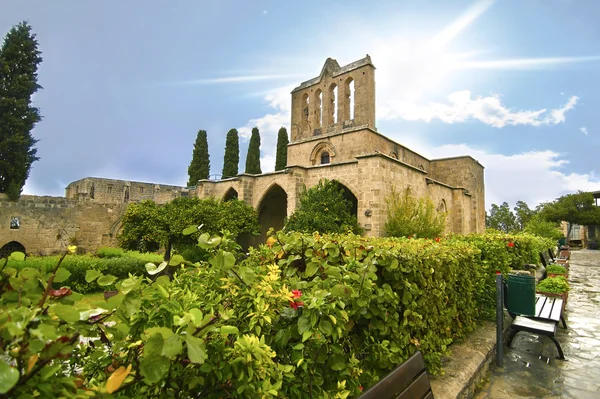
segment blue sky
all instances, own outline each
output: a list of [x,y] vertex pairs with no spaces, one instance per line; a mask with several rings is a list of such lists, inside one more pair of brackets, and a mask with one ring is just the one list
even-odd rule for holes
[[27,19],[37,36],[44,60],[39,69],[39,82],[44,88],[34,98],[44,118],[34,130],[40,160],[34,164],[24,193],[61,196],[68,182],[90,176],[184,185],[197,129],[208,130],[212,174],[220,174],[226,132],[234,126],[242,132],[240,172],[243,168],[250,128],[259,126],[262,139],[261,154],[263,171],[273,170],[277,129],[289,125],[290,90],[300,82],[318,75],[327,56],[343,65],[370,54],[377,69],[377,127],[380,132],[430,158],[469,154],[486,166],[486,204],[525,200],[530,206],[576,190],[600,190],[600,123],[595,113],[600,107],[600,30],[597,23],[600,7],[598,0],[489,0],[475,1],[419,0],[366,2],[362,1],[170,1],[105,1],[101,2],[2,0],[0,31],[4,35],[14,24]]

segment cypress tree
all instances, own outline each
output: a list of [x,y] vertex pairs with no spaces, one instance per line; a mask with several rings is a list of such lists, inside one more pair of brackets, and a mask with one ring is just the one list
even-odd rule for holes
[[14,200],[19,197],[29,175],[32,163],[40,159],[36,156],[37,150],[33,147],[37,141],[33,138],[31,131],[41,118],[38,108],[31,105],[31,98],[41,87],[37,82],[37,68],[42,59],[35,36],[26,22],[22,22],[11,29],[6,36],[0,51],[0,192],[5,193]]
[[239,140],[238,133],[236,129],[230,129],[227,134],[225,147],[223,168],[222,175],[222,179],[224,179],[237,176],[238,172],[239,156]]
[[287,146],[289,142],[287,131],[285,127],[281,127],[279,130],[278,135],[276,152],[276,156],[275,169],[276,171],[285,169],[287,162]]
[[197,137],[194,146],[192,159],[188,169],[189,180],[187,184],[189,186],[195,186],[200,179],[209,179],[210,163],[207,139],[207,132],[204,130],[198,130]]
[[245,173],[254,174],[261,174],[260,159],[260,143],[261,143],[259,130],[256,126],[252,130],[252,134],[250,140],[246,160],[246,164]]

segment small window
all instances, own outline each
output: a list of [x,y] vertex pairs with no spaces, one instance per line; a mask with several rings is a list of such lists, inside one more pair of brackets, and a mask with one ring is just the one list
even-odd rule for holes
[[325,151],[321,153],[321,164],[329,164],[330,162],[330,156],[328,152]]
[[90,198],[93,199],[94,199],[95,195],[95,187],[93,183],[90,188]]
[[10,229],[14,229],[15,230],[20,228],[21,221],[20,218],[21,217],[15,216],[10,218]]
[[124,202],[127,203],[129,201],[130,197],[130,192],[129,187],[127,187],[125,188],[124,197]]
[[107,192],[108,194],[112,194],[112,186],[107,186]]
[[139,193],[142,194],[144,193],[144,187],[140,187],[139,189]]

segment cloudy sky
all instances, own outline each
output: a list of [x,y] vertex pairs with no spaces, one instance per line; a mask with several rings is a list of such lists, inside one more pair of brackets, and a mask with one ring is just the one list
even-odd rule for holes
[[600,122],[596,113],[600,108],[600,0],[504,0],[302,1],[121,1],[1,0],[0,31],[3,35],[17,22],[28,20],[37,35],[44,60],[39,69],[39,83],[45,88],[34,97],[45,119],[34,129],[39,156],[24,190],[28,194],[63,195],[65,186],[71,181],[90,176],[185,185],[194,142],[198,128],[208,130],[212,175],[221,174],[226,131],[234,126],[242,132],[240,171],[244,168],[250,128],[258,125],[262,138],[262,172],[273,170],[277,128],[289,125],[290,90],[300,82],[318,75],[327,56],[343,65],[370,54],[377,69],[377,127],[380,132],[430,158],[469,154],[486,167],[486,204],[525,200],[530,206],[576,190],[600,190]]

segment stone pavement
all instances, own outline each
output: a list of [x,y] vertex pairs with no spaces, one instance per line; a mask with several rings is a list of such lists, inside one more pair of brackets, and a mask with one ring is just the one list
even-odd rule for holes
[[504,368],[497,368],[494,364],[491,368],[489,380],[475,397],[479,399],[488,398],[492,399],[517,398],[572,398],[577,399],[600,398],[600,251],[581,250],[572,252],[570,264],[569,279],[571,286],[565,316],[568,327],[567,331],[559,325],[558,339],[565,353],[566,361],[556,359],[557,353],[554,344],[546,337],[521,332],[514,339],[512,349],[505,347]]

